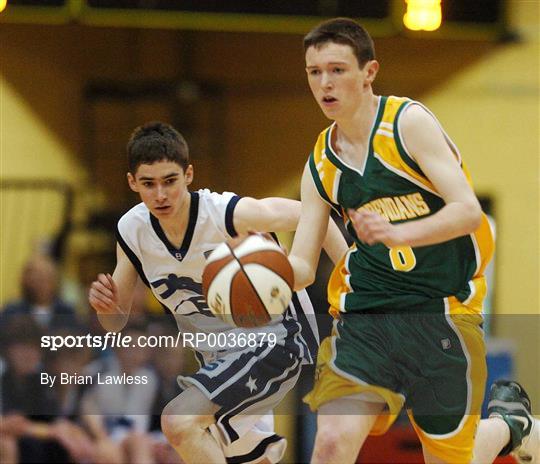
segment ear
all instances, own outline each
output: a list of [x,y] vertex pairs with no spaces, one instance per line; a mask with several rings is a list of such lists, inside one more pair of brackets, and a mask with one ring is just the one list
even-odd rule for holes
[[128,184],[131,190],[138,193],[139,189],[134,176],[129,172],[128,171],[127,176]]
[[190,164],[186,169],[184,175],[186,185],[190,185],[192,183],[194,175],[194,170],[192,165]]
[[375,60],[371,60],[366,63],[364,69],[366,73],[365,84],[367,85],[371,85],[374,81],[378,72],[379,68],[379,63]]

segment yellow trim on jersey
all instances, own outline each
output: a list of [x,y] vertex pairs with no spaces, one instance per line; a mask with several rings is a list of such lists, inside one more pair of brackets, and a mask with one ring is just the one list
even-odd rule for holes
[[429,453],[437,457],[445,462],[459,464],[468,464],[472,462],[474,445],[474,439],[480,418],[480,414],[468,416],[462,430],[462,432],[454,437],[445,439],[436,439],[427,435],[416,423],[409,409],[407,413],[413,427],[423,446],[427,449]]
[[484,394],[487,374],[485,345],[482,332],[479,326],[482,316],[472,309],[459,303],[455,299],[449,303],[448,316],[450,322],[459,338],[468,362],[467,376],[468,390],[468,402],[466,415],[455,431],[444,435],[434,435],[424,432],[414,420],[412,413],[408,411],[409,418],[422,444],[430,453],[446,462],[459,463],[469,463],[473,459],[474,439],[479,421]]
[[405,97],[388,96],[384,111],[379,127],[375,133],[372,141],[374,155],[388,169],[418,184],[430,191],[436,194],[436,190],[433,185],[426,177],[422,176],[405,162],[399,152],[395,139],[397,135],[394,130],[394,123],[399,109],[404,105],[412,101]]
[[328,301],[330,305],[329,312],[334,318],[338,318],[340,311],[345,312],[344,301],[346,295],[353,291],[349,283],[350,273],[348,269],[348,264],[351,254],[357,251],[356,245],[353,244],[345,254],[335,266],[328,281],[327,290]]
[[485,270],[493,255],[494,251],[494,239],[490,224],[486,215],[482,213],[482,219],[481,224],[477,230],[470,236],[475,250],[475,256],[477,263],[477,269],[474,276],[468,283],[471,290],[471,294],[462,304],[478,313],[482,312],[484,300],[488,290],[485,275],[484,277]]
[[306,395],[303,399],[309,406],[313,412],[317,411],[321,405],[336,399],[368,392],[377,394],[385,401],[388,406],[388,410],[380,414],[370,432],[370,435],[381,435],[385,433],[396,419],[404,403],[403,396],[383,387],[368,384],[359,379],[355,381],[345,378],[334,370],[331,362],[334,357],[332,340],[336,335],[325,338],[322,342],[318,352],[315,384],[313,390]]
[[475,276],[480,276],[484,275],[485,269],[489,263],[493,255],[495,246],[493,233],[488,219],[486,215],[482,213],[482,219],[481,224],[478,229],[474,233],[474,238],[478,247],[480,261],[478,270]]
[[337,198],[338,194],[339,180],[341,172],[328,158],[326,154],[327,145],[326,142],[328,132],[332,129],[333,125],[321,132],[317,140],[313,153],[313,157],[320,181],[328,197],[334,204],[338,204]]

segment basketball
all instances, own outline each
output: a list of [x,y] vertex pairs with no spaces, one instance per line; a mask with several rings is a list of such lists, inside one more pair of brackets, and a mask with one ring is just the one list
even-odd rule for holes
[[281,316],[291,301],[294,283],[293,271],[286,255],[277,243],[270,238],[259,234],[236,237],[227,241],[217,247],[209,256],[202,276],[203,291],[209,307],[213,314],[236,327],[250,328],[262,326]]

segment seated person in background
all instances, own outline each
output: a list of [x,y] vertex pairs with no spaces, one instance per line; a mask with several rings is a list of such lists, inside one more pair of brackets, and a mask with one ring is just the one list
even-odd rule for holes
[[[151,409],[157,393],[157,379],[152,369],[148,367],[150,356],[149,348],[139,346],[135,347],[130,346],[125,348],[114,348],[114,355],[106,370],[95,377],[92,384],[85,392],[82,399],[81,410],[88,428],[96,441],[95,462],[111,464],[138,463],[151,464],[155,462],[153,455],[153,441],[148,433],[151,417]],[[145,334],[143,326],[131,324],[123,329],[122,336],[130,336],[134,341]],[[129,375],[135,380],[131,383],[125,380]]]
[[[157,394],[152,409],[152,418],[150,430],[155,441],[154,452],[159,462],[176,463],[183,463],[180,457],[168,443],[161,430],[160,415],[166,405],[182,391],[177,381],[178,375],[185,375],[190,369],[192,360],[194,369],[196,365],[191,353],[182,347],[155,347],[152,352],[152,364],[155,370],[158,380]],[[174,320],[167,320],[162,317],[162,321],[153,323],[149,326],[149,335],[160,337],[171,337],[176,338],[178,330]]]
[[59,462],[52,458],[60,453],[57,444],[50,440],[49,424],[56,412],[50,396],[50,388],[40,383],[40,373],[42,369],[42,358],[40,348],[41,331],[31,316],[17,315],[11,318],[2,335],[2,356],[5,362],[5,369],[0,378],[0,448],[2,452],[1,462]]
[[61,327],[70,327],[76,325],[76,316],[74,308],[60,298],[59,293],[59,274],[57,264],[48,256],[44,254],[32,255],[24,266],[21,277],[21,287],[22,299],[7,303],[2,314],[3,323],[7,324],[10,318],[15,315],[31,315],[40,326],[45,329],[53,329]]
[[[91,350],[87,347],[77,348],[79,347],[69,348],[64,347],[54,351],[47,351],[45,355],[45,371],[57,379],[50,391],[57,415],[50,429],[50,434],[63,446],[67,460],[78,462],[93,462],[95,457],[94,442],[91,436],[82,426],[80,404],[82,396],[89,385],[72,382],[62,382],[58,380],[62,375],[77,376],[88,374],[88,365],[92,356]],[[85,330],[78,328],[69,329],[63,328],[48,333],[54,336],[80,336],[85,334]]]

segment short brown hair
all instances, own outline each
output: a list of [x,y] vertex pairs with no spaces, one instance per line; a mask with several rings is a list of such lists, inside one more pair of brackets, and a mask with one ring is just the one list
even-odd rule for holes
[[165,160],[175,162],[181,166],[185,171],[189,165],[189,149],[186,140],[178,131],[168,124],[156,121],[147,123],[136,128],[131,135],[127,145],[128,166],[130,171],[134,176],[140,164],[152,164],[159,161]]
[[352,48],[353,52],[357,59],[360,69],[369,61],[375,59],[375,53],[373,41],[368,33],[363,27],[353,20],[348,18],[336,18],[325,21],[319,24],[306,35],[303,42],[305,52],[312,46],[318,48],[327,43],[334,43],[348,45]]

